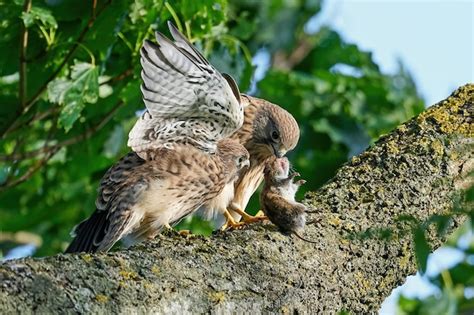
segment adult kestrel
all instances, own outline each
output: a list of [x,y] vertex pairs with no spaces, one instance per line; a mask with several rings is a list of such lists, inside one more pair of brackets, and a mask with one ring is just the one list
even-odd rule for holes
[[[249,164],[247,149],[234,140],[225,138],[217,143],[215,154],[210,155],[190,145],[178,145],[173,149],[162,148],[155,152],[161,158],[147,161],[141,158],[134,152],[128,154],[106,172],[100,183],[95,212],[86,220],[79,224],[74,230],[75,238],[66,250],[66,253],[107,251],[119,240],[123,239],[125,244],[129,245],[147,239],[153,238],[164,228],[172,229],[171,226],[202,206],[211,203],[229,183],[232,187],[241,169]],[[222,213],[226,211],[228,200],[223,204],[214,203],[216,208]]]
[[76,227],[76,236],[66,252],[89,251],[107,251],[117,240],[125,238],[135,241],[153,237],[164,227],[170,227],[187,215],[202,207],[223,213],[230,217],[226,208],[233,196],[234,183],[241,168],[248,165],[248,151],[237,141],[226,138],[243,125],[243,108],[240,102],[240,94],[234,81],[228,76],[220,74],[170,23],[170,29],[174,42],[157,32],[158,45],[146,41],[141,49],[142,76],[143,82],[142,91],[147,109],[130,132],[129,144],[135,152],[127,155],[108,171],[102,179],[96,204],[96,210],[91,217]]
[[243,214],[244,220],[253,221],[244,212],[251,197],[255,192],[263,180],[264,176],[263,171],[266,163],[275,157],[281,158],[288,152],[294,149],[298,142],[300,134],[299,126],[294,118],[290,113],[279,106],[262,99],[248,96],[242,94],[242,103],[244,106],[244,125],[230,137],[239,141],[249,151],[250,157],[250,167],[243,171],[236,183],[235,195],[230,208],[234,211],[233,216],[237,221]]
[[[242,127],[231,136],[231,138],[237,140],[249,151],[250,157],[250,167],[243,170],[235,184],[234,197],[228,208],[232,217],[230,219],[226,213],[225,222],[221,229],[232,227],[237,228],[241,226],[245,223],[256,222],[266,217],[254,217],[247,214],[245,210],[250,199],[257,189],[263,180],[264,176],[263,172],[265,165],[275,157],[282,157],[289,151],[294,149],[299,139],[300,132],[298,124],[291,114],[279,106],[262,99],[241,94],[241,102],[244,107],[244,122]],[[202,215],[206,218],[215,217],[217,225],[224,223],[220,214],[209,211],[203,211]],[[243,217],[243,223],[238,221]]]

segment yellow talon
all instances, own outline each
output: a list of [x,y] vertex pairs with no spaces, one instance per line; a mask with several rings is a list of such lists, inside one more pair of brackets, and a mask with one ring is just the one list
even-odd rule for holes
[[193,236],[192,232],[189,230],[181,230],[177,231],[178,234],[185,237],[192,236]]
[[164,234],[166,234],[170,235],[177,234],[181,236],[191,236],[193,235],[190,230],[182,230],[178,231],[176,230],[168,224],[165,224],[164,227],[165,229]]
[[263,213],[261,210],[254,216],[252,216],[248,214],[242,210],[241,209],[232,207],[231,210],[237,213],[242,216],[242,221],[237,223],[228,210],[224,213],[226,220],[225,224],[221,227],[222,232],[223,231],[229,228],[232,229],[239,229],[248,224],[262,221],[268,219]]
[[221,227],[221,231],[223,231],[229,229],[238,229],[244,226],[245,224],[245,222],[236,222],[235,220],[229,212],[227,209],[224,213],[226,220],[225,224]]
[[264,215],[263,211],[261,210],[259,210],[255,216],[250,215],[244,211],[238,208],[232,208],[232,210],[242,216],[242,221],[247,224],[250,223],[258,222],[263,221],[268,219],[268,217]]

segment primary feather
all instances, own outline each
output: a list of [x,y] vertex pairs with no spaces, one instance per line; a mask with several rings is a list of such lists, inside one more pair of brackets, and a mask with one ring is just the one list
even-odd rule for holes
[[215,153],[217,141],[229,136],[243,125],[243,108],[240,103],[240,95],[236,83],[227,75],[223,75],[214,68],[170,22],[169,25],[170,31],[175,41],[173,42],[160,33],[156,34],[158,45],[146,40],[141,50],[142,77],[143,83],[141,88],[145,105],[147,109],[132,129],[129,135],[128,145],[143,158],[148,159],[147,151],[164,147],[171,148],[176,144],[190,144],[205,152]]

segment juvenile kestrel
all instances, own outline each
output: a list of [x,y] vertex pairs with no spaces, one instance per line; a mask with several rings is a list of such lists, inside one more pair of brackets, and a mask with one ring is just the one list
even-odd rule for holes
[[215,199],[227,185],[233,186],[239,171],[249,163],[247,150],[235,140],[223,139],[217,143],[216,154],[210,155],[190,145],[178,145],[172,150],[163,148],[156,151],[160,158],[148,161],[141,158],[135,153],[129,153],[107,171],[100,183],[95,212],[86,220],[79,224],[74,230],[75,238],[66,250],[66,253],[107,251],[119,240],[123,239],[125,244],[129,245],[150,238],[154,238],[164,227],[169,229],[183,218],[204,205],[214,200],[214,205],[216,209],[225,212],[228,199],[224,205],[217,203]]
[[226,208],[233,196],[234,183],[240,170],[249,164],[247,149],[237,141],[227,138],[243,125],[243,110],[238,89],[234,81],[228,75],[222,75],[170,24],[170,30],[175,42],[169,40],[157,32],[158,45],[146,41],[141,49],[142,77],[142,92],[147,109],[130,132],[128,145],[136,152],[127,155],[107,172],[101,182],[95,211],[90,218],[79,224],[75,230],[76,236],[66,252],[85,252],[107,251],[119,240],[125,238],[127,243],[153,237],[164,227],[169,228],[184,217],[201,207],[222,213],[230,217]]

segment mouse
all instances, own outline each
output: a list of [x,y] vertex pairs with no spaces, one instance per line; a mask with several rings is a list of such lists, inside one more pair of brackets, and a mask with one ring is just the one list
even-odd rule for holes
[[302,179],[294,181],[295,177],[301,176],[296,171],[289,175],[290,165],[289,160],[285,157],[273,159],[266,164],[264,170],[264,186],[260,196],[260,202],[262,210],[271,222],[277,226],[282,233],[287,234],[292,234],[304,241],[312,243],[318,243],[307,239],[302,236],[306,221],[306,214],[311,213],[305,205],[295,200],[295,196],[300,186],[307,182]]

